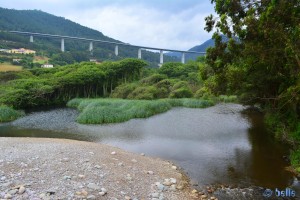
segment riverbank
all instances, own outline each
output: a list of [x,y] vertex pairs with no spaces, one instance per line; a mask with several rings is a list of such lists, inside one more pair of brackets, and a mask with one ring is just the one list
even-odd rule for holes
[[127,152],[120,149],[106,145],[93,143],[62,139],[32,138],[1,138],[0,143],[1,158],[0,163],[0,198],[25,199],[118,199],[173,199],[171,200],[192,199],[194,195],[189,187],[187,178],[169,162],[156,158],[145,157],[145,156]]

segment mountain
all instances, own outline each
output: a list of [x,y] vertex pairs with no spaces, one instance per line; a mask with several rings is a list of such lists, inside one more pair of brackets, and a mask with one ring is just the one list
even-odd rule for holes
[[[119,41],[104,35],[100,32],[71,21],[62,17],[58,17],[48,13],[38,10],[19,10],[0,8],[0,49],[3,48],[20,48],[22,47],[32,49],[37,51],[37,54],[45,55],[51,58],[51,57],[63,59],[65,57],[72,61],[69,57],[80,57],[84,60],[88,60],[90,58],[95,58],[101,60],[116,60],[128,57],[137,57],[137,49],[133,47],[119,47],[119,56],[114,56],[114,46],[109,44],[95,43],[93,53],[91,56],[88,50],[89,42],[66,40],[65,45],[66,53],[60,53],[60,39],[34,37],[34,42],[30,43],[28,37],[2,32],[1,31],[19,31],[43,33],[59,35],[64,35],[102,40],[117,42]],[[159,59],[159,54],[147,51],[143,51],[143,59],[144,59],[157,66]],[[174,61],[170,57],[166,56],[164,60],[167,61]],[[75,61],[81,61],[80,59]]]
[[[209,39],[203,43],[199,45],[193,47],[189,49],[188,50],[188,51],[205,52],[206,52],[206,49],[210,47],[214,47],[214,41],[211,37],[211,39]],[[172,53],[167,53],[168,56],[181,58],[181,55],[183,54],[175,52],[170,52]],[[187,56],[186,54],[186,59],[189,60],[193,60],[200,55],[194,54],[188,54]],[[222,35],[222,41],[224,42],[228,41],[228,38],[226,36]]]

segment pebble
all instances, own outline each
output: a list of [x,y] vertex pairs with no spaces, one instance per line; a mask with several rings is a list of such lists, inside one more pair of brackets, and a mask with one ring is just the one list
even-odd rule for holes
[[164,191],[165,190],[165,186],[159,182],[156,183],[157,188],[161,191]]
[[169,179],[172,184],[176,184],[177,182],[178,181],[174,178],[171,178]]
[[207,195],[201,195],[201,199],[207,199]]
[[105,193],[107,193],[107,190],[105,188],[101,188],[101,191]]
[[172,166],[172,169],[177,170],[177,167],[176,166]]
[[127,196],[125,196],[125,200],[131,200],[131,197]]
[[192,194],[194,194],[198,193],[198,191],[194,189],[193,191],[192,189]]
[[114,151],[110,153],[112,154],[110,155],[116,155],[116,152]]
[[138,161],[135,159],[130,160],[135,163]]
[[90,195],[86,198],[89,199],[95,199],[97,198],[93,195]]
[[172,184],[169,179],[165,179],[165,182],[164,180],[163,185],[167,186],[171,186]]
[[117,164],[119,165],[117,166],[123,166],[125,165],[121,162]]
[[78,177],[81,178],[85,178],[85,175],[79,174]]
[[5,181],[6,179],[5,175],[4,177],[3,175],[0,179],[1,181]]
[[24,186],[20,186],[19,190],[18,191],[19,194],[23,194],[25,192],[26,188]]
[[12,189],[14,190],[10,190],[8,193],[12,195],[16,194],[18,191],[17,189]]
[[63,179],[66,180],[71,180],[71,176],[64,176]]
[[6,194],[4,197],[4,199],[12,199],[12,195],[10,194]]
[[141,156],[145,156],[145,153],[141,153]]
[[104,192],[99,192],[99,195],[103,196],[107,193]]
[[169,189],[171,191],[176,191],[176,185],[171,185]]
[[152,175],[155,173],[152,171],[147,171],[147,174]]
[[153,198],[159,198],[160,194],[159,196],[159,193],[152,193],[151,196]]
[[101,167],[102,166],[96,165],[95,164],[94,168],[100,169]]
[[89,188],[93,190],[100,190],[101,189],[100,186],[99,186],[94,183],[90,183],[86,186]]

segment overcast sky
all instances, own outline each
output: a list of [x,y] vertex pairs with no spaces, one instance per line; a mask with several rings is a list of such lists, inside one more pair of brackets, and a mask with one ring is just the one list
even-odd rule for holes
[[186,50],[194,46],[202,43],[212,36],[204,30],[205,23],[204,18],[215,11],[209,0],[25,0],[1,0],[0,7],[19,9],[38,9],[55,15],[64,17],[80,24],[100,31],[105,35],[124,42],[136,45],[174,49],[182,50]]

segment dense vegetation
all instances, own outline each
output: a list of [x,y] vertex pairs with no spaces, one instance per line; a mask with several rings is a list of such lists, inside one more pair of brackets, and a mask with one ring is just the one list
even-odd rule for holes
[[77,108],[81,112],[77,119],[78,123],[93,124],[114,123],[127,121],[134,118],[144,118],[149,117],[156,114],[165,112],[174,107],[179,107],[204,108],[213,105],[213,102],[205,100],[189,99],[173,99],[151,100],[134,100],[114,99],[108,98],[110,99],[74,99],[68,102],[69,107]]
[[12,108],[9,107],[4,105],[0,105],[0,123],[3,122],[7,122],[12,121],[24,115],[24,112],[21,111],[17,111]]
[[[99,43],[95,43],[93,52],[88,52],[89,42],[66,40],[65,45],[66,53],[60,53],[60,39],[42,38],[34,37],[34,43],[29,43],[29,37],[22,36],[1,31],[19,31],[43,33],[59,35],[67,35],[77,37],[87,38],[115,42],[121,42],[105,36],[100,32],[81,25],[61,17],[59,17],[37,10],[17,10],[0,8],[0,48],[8,49],[11,48],[22,48],[20,47],[36,50],[38,55],[46,56],[50,58],[51,64],[62,66],[68,64],[73,64],[76,62],[89,61],[90,58],[95,58],[101,61],[106,60],[118,60],[130,57],[136,58],[138,50],[137,48],[129,47],[119,47],[119,56],[114,56],[114,46],[109,44]],[[147,51],[143,51],[142,55],[144,60],[148,61],[151,67],[157,67],[159,59],[159,54]],[[169,56],[164,56],[165,61],[173,61],[180,60],[177,58],[173,58]],[[25,67],[33,67],[28,65]]]
[[[291,156],[293,165],[300,172],[300,92],[300,25],[300,7],[299,0],[283,1],[277,0],[255,1],[248,1],[232,0],[228,1],[220,0],[211,0],[215,5],[215,11],[219,15],[217,18],[211,15],[206,18],[206,30],[210,31],[214,30],[215,47],[207,50],[207,65],[202,70],[203,77],[206,84],[205,90],[210,93],[217,94],[227,93],[228,94],[235,93],[239,94],[243,103],[262,106],[266,113],[266,122],[275,134],[277,138],[285,141],[289,141],[294,146],[294,150]],[[229,39],[228,43],[221,42],[221,34],[226,35]]]

